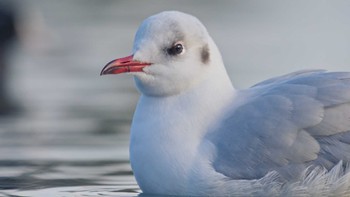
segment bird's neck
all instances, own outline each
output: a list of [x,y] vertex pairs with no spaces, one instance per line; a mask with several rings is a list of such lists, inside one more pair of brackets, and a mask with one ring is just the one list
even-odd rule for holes
[[[199,144],[205,134],[212,125],[222,114],[223,110],[233,98],[235,94],[234,90],[225,70],[223,76],[214,76],[217,74],[211,73],[213,77],[203,81],[195,87],[187,91],[177,95],[166,97],[151,97],[142,95],[138,104],[133,120],[131,132],[130,153],[130,157],[135,176],[141,188],[153,188],[146,182],[152,180],[156,182],[171,176],[174,181],[179,183],[166,183],[169,185],[163,185],[163,188],[174,188],[186,178],[187,171],[193,163]],[[143,180],[147,177],[147,181]]]

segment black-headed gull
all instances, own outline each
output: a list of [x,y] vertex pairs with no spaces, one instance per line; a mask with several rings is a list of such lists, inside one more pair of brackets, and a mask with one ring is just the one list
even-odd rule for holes
[[133,55],[111,61],[103,69],[100,75],[126,73],[134,74],[136,85],[141,94],[133,120],[131,129],[130,160],[135,177],[142,191],[149,194],[186,195],[202,196],[207,195],[293,196],[304,195],[349,195],[350,177],[347,166],[350,162],[350,72],[305,71],[297,72],[267,80],[245,90],[235,90],[227,74],[219,51],[206,29],[198,19],[190,15],[175,11],[166,11],[147,18],[141,25],[136,34],[133,49]]

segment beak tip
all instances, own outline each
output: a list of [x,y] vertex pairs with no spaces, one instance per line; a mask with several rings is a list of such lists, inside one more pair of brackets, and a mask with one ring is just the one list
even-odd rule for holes
[[111,61],[104,66],[100,73],[100,76],[108,74],[109,73],[105,71],[109,70],[107,69],[109,65],[113,63],[114,62],[116,61],[114,60]]

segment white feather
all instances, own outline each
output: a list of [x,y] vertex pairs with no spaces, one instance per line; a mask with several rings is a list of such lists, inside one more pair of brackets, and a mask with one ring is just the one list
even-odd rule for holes
[[[350,73],[328,73],[324,71],[302,71],[267,80],[245,90],[235,90],[228,77],[219,51],[206,29],[195,17],[180,12],[170,11],[151,16],[142,23],[135,37],[134,50],[134,59],[143,62],[151,62],[151,66],[146,67],[142,73],[134,73],[136,84],[142,94],[135,113],[131,129],[130,160],[137,181],[144,193],[170,195],[223,196],[346,196],[350,195],[350,176],[349,172],[350,150]],[[168,47],[177,42],[183,43],[185,52],[173,57],[166,53]]]

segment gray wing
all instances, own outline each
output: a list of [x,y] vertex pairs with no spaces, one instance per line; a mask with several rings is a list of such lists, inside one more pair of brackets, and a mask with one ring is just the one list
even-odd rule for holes
[[215,170],[231,178],[243,178],[248,179],[261,177],[271,170],[275,170],[287,176],[293,176],[311,164],[318,164],[329,168],[341,160],[350,163],[350,73],[342,72],[308,71],[295,73],[263,82],[247,90],[256,93],[249,97],[247,102],[229,112],[222,122],[221,126],[207,136],[216,147],[217,155],[213,162]]

